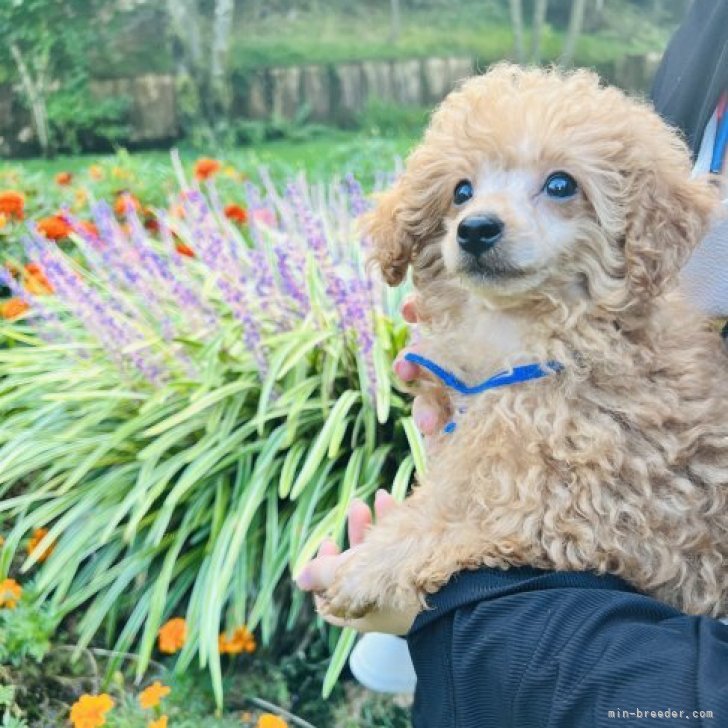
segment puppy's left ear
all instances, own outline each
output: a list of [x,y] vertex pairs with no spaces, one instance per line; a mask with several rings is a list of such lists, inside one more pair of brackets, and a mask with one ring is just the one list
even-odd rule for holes
[[706,179],[691,178],[691,162],[687,148],[673,131],[661,122],[651,125],[651,132],[634,143],[642,146],[641,163],[634,165],[629,194],[629,209],[625,237],[625,252],[626,274],[632,293],[642,300],[653,298],[671,286],[693,250],[707,230],[718,203],[717,189]]

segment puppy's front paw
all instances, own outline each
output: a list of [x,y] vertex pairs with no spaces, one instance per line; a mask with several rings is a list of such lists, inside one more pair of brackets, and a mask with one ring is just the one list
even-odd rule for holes
[[336,617],[347,619],[359,619],[375,609],[378,601],[376,593],[369,589],[366,574],[356,567],[356,559],[352,559],[340,568],[332,584],[321,596],[320,612]]

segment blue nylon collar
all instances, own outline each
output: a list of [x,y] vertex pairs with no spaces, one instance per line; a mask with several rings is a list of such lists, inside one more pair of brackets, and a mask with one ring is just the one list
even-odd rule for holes
[[516,366],[512,370],[499,373],[474,386],[469,386],[455,375],[429,359],[413,352],[405,354],[405,360],[423,367],[437,377],[448,387],[464,395],[474,395],[492,389],[537,379],[559,372],[565,368],[561,363],[554,361],[547,362],[545,367],[538,363]]

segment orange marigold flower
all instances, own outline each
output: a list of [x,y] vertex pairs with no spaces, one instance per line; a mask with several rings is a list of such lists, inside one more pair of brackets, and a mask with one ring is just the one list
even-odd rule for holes
[[99,239],[99,231],[97,227],[93,222],[87,221],[78,221],[78,226],[89,238]]
[[[48,529],[44,528],[37,528],[29,540],[27,547],[27,551],[29,555],[33,555],[42,539],[48,534]],[[41,554],[36,557],[38,562],[43,562],[50,556],[55,548],[55,544],[53,541]]]
[[175,247],[176,251],[180,254],[189,257],[196,257],[194,250],[184,243],[178,242]]
[[165,715],[161,715],[157,720],[153,720],[148,723],[148,728],[167,728],[168,722],[168,717]]
[[238,204],[229,204],[224,209],[225,216],[229,219],[240,224],[245,224],[247,221],[247,210]]
[[58,185],[65,186],[69,185],[73,179],[73,175],[67,171],[63,171],[55,174],[55,181]]
[[234,630],[232,637],[228,638],[225,633],[220,634],[218,640],[218,647],[220,654],[239,654],[243,652],[250,653],[254,652],[257,646],[255,639],[253,635],[246,626],[241,626]]
[[138,212],[141,208],[141,204],[137,198],[132,194],[128,192],[123,192],[118,194],[114,205],[114,209],[117,215],[124,215],[129,207]]
[[0,582],[0,607],[6,607],[10,609],[14,609],[22,594],[22,588],[15,579],[7,578]]
[[143,690],[139,695],[139,703],[143,709],[147,709],[155,707],[159,705],[162,698],[169,694],[171,692],[171,688],[162,684],[161,682],[155,681],[154,683]]
[[195,164],[194,169],[194,174],[197,179],[202,180],[208,179],[215,175],[221,168],[221,163],[217,160],[210,158],[199,158]]
[[24,270],[25,276],[24,289],[34,295],[47,295],[53,293],[53,288],[39,264],[32,262],[25,266]]
[[72,705],[69,718],[75,728],[98,728],[106,724],[106,719],[105,714],[113,708],[114,702],[112,698],[107,694],[104,693],[99,695],[84,694]]
[[11,320],[19,317],[29,309],[29,304],[22,299],[15,297],[17,298],[12,298],[0,304],[0,317],[6,320]]
[[104,175],[103,169],[99,164],[94,164],[89,166],[89,174],[91,178],[97,181],[103,179]]
[[187,625],[184,618],[173,618],[168,621],[159,629],[158,636],[158,645],[161,652],[169,654],[173,654],[180,650],[185,644],[187,636]]
[[72,232],[72,228],[66,219],[61,215],[54,215],[41,219],[37,224],[38,231],[48,239],[57,241],[66,238]]
[[261,714],[256,725],[256,728],[288,728],[288,724],[284,719],[277,715],[269,713]]
[[9,218],[15,218],[18,220],[24,220],[24,214],[25,196],[20,192],[13,190],[4,190],[0,192],[0,213],[4,214]]

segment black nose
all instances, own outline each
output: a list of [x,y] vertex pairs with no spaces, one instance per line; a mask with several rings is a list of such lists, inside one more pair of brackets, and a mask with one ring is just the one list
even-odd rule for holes
[[475,215],[463,219],[457,227],[457,242],[463,250],[473,255],[479,255],[492,248],[503,235],[504,225],[503,221],[496,216],[488,215]]

